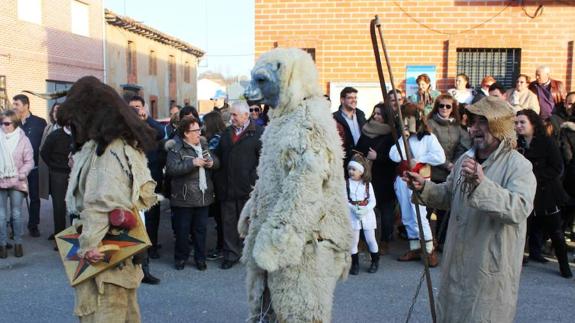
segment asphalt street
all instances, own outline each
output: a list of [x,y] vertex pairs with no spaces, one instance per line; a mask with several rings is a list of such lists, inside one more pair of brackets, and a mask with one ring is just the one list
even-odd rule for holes
[[[247,300],[245,288],[245,268],[240,264],[229,270],[219,270],[219,261],[208,262],[208,270],[204,272],[197,271],[191,262],[183,271],[176,271],[173,267],[173,243],[170,226],[169,213],[163,211],[160,231],[161,257],[151,263],[153,273],[162,279],[161,285],[142,285],[138,292],[143,322],[244,322],[247,318]],[[53,228],[49,203],[42,201],[41,238],[31,238],[26,233],[24,244],[24,258],[15,258],[11,249],[7,259],[0,259],[0,322],[78,322],[73,315],[74,297],[73,289],[69,285],[57,252],[53,250],[53,242],[46,239]],[[366,273],[369,263],[367,254],[362,256],[360,274],[338,284],[333,305],[333,322],[404,322],[423,268],[419,262],[400,263],[395,260],[408,246],[404,241],[398,241],[391,245],[390,254],[383,257],[379,272],[372,274]],[[516,322],[575,322],[575,281],[559,277],[557,263],[552,261],[547,264],[530,263],[523,268],[516,318]],[[425,283],[422,288],[410,322],[431,322]],[[435,294],[439,286],[439,267],[431,270]],[[213,231],[214,225],[211,221],[209,229]]]

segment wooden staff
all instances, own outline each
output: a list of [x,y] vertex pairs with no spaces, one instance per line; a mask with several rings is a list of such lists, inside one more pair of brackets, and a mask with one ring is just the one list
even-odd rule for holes
[[[375,19],[371,20],[370,29],[377,28],[389,75],[393,93],[396,97],[395,104],[398,113],[399,123],[401,126],[401,131],[400,135],[402,139],[405,149],[405,160],[401,154],[401,150],[398,149],[402,160],[406,161],[409,168],[411,168],[411,162],[413,158],[409,145],[408,139],[404,132],[402,112],[400,108],[390,61],[384,40],[381,28],[381,23],[377,14]],[[424,268],[427,285],[431,314],[433,322],[436,323],[436,315],[434,298],[431,278],[430,274],[428,254],[425,245],[426,243],[423,232],[422,219],[419,209],[419,205],[414,202],[416,213],[419,232],[419,238],[424,261]],[[372,40],[380,81],[380,83],[385,98],[385,83],[379,55],[379,44],[377,43],[377,39],[372,36]],[[413,191],[413,192],[419,200],[417,192]]]

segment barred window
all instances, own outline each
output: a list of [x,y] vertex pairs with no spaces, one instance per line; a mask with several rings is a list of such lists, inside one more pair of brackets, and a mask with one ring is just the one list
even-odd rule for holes
[[156,53],[154,50],[150,50],[149,57],[149,74],[152,75],[157,75],[157,60]]
[[0,111],[4,110],[4,109],[8,108],[8,100],[6,86],[6,76],[2,75],[0,75]]
[[485,76],[490,75],[494,77],[497,81],[507,88],[513,87],[517,78],[520,73],[521,53],[521,48],[457,48],[457,74],[464,73],[469,77],[471,86],[476,87],[480,86],[482,80]]

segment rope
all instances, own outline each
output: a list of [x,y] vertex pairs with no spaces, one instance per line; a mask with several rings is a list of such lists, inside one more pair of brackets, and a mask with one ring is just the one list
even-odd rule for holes
[[440,30],[434,28],[422,22],[418,19],[414,17],[396,2],[398,1],[393,1],[393,4],[412,20],[424,28],[429,30],[433,32],[445,35],[455,35],[465,33],[481,27],[490,22],[502,14],[505,10],[511,6],[511,2],[507,3],[504,8],[491,17],[484,21],[478,24],[466,29],[453,32],[447,32]]
[[417,299],[421,289],[423,282],[425,278],[425,271],[423,271],[420,277],[418,285],[414,296],[413,296],[411,304],[407,314],[406,321],[404,322],[409,323],[410,319],[414,309],[415,304],[417,303]]

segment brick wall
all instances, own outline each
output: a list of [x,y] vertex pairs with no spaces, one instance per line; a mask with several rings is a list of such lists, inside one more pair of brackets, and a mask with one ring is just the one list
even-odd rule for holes
[[[103,9],[101,0],[81,1],[89,6],[89,37],[82,36],[71,33],[70,0],[58,0],[42,1],[42,19],[41,24],[37,24],[19,20],[17,10],[17,0],[2,0],[0,4],[0,67],[0,75],[5,75],[7,80],[7,89],[9,98],[25,90],[40,92],[46,92],[46,80],[73,82],[84,75],[93,75],[99,78],[103,79],[102,22]],[[29,95],[31,102],[31,112],[45,118],[47,113],[47,101]]]
[[522,48],[521,72],[534,76],[537,65],[546,64],[551,67],[552,77],[566,82],[568,88],[575,88],[573,69],[573,41],[575,37],[575,26],[572,22],[575,12],[575,6],[569,6],[557,1],[538,1],[526,0],[524,9],[532,15],[537,7],[533,3],[544,4],[543,14],[534,19],[527,17],[517,1],[433,0],[408,1],[316,0],[255,0],[255,48],[256,56],[277,46],[284,47],[316,48],[316,61],[322,86],[327,93],[331,81],[378,82],[369,31],[369,23],[376,13],[380,16],[396,82],[404,81],[406,65],[437,65],[438,87],[443,90],[452,87],[456,71],[457,47],[508,48]]

